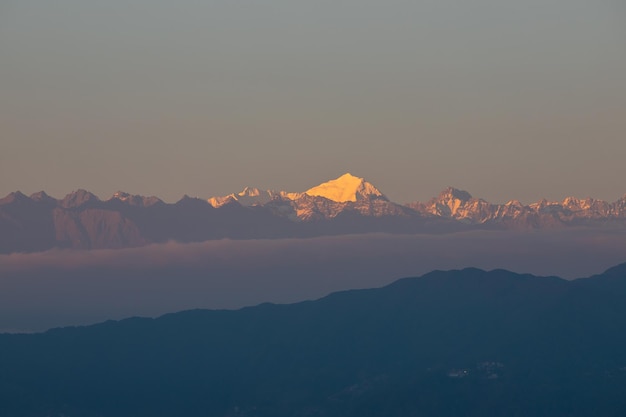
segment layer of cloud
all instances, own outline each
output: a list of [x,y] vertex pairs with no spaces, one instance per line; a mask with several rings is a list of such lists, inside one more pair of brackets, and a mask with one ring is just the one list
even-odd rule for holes
[[399,278],[421,275],[435,269],[457,269],[471,266],[486,269],[502,268],[539,275],[555,275],[570,279],[592,275],[626,260],[626,231],[569,230],[525,232],[472,232],[443,235],[386,235],[382,234],[296,239],[262,240],[227,240],[188,244],[170,243],[130,249],[86,251],[55,250],[34,254],[14,254],[0,256],[0,329],[39,330],[55,326],[89,323],[138,315],[151,316],[192,308],[236,308],[266,302],[284,303],[317,298],[338,290],[383,286]]

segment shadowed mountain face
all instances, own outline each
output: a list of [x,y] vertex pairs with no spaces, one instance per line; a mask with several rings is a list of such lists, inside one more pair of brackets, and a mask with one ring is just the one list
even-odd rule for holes
[[0,335],[0,416],[60,415],[81,416],[454,416],[623,416],[626,412],[626,304],[626,263],[592,278],[568,281],[553,277],[537,277],[498,270],[487,272],[476,269],[430,273],[420,278],[403,279],[383,288],[336,293],[319,300],[289,305],[265,304],[236,311],[197,310],[167,315],[157,319],[131,319],[80,328],[55,329],[42,334]]
[[85,190],[77,190],[58,201],[41,192],[28,197],[17,191],[0,200],[0,253],[41,251],[55,247],[88,249],[133,247],[172,240],[180,242],[196,242],[226,238],[243,239],[317,236],[380,232],[389,233],[437,233],[475,229],[551,229],[569,226],[622,227],[626,224],[626,197],[612,203],[591,199],[566,198],[562,203],[542,201],[526,206],[515,200],[505,204],[493,204],[473,197],[465,191],[448,188],[427,203],[398,204],[390,201],[370,183],[361,178],[347,174],[301,193],[246,188],[240,193],[203,200],[186,196],[175,204],[167,204],[155,197],[134,196],[120,191],[106,202]]

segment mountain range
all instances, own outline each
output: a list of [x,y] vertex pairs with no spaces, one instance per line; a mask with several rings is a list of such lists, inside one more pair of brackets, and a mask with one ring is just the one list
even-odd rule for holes
[[239,310],[194,310],[166,315],[156,319],[133,318],[83,327],[66,327],[35,334],[0,334],[0,416],[22,417],[33,416],[133,416],[298,417],[453,416],[614,417],[626,415],[626,272],[626,263],[593,277],[568,281],[559,278],[522,275],[502,270],[485,271],[473,268],[432,272],[417,278],[404,278],[383,288],[345,291],[316,300],[286,305],[264,304]]
[[626,196],[612,203],[600,200],[568,197],[562,202],[540,201],[526,206],[516,200],[503,204],[494,204],[471,196],[468,192],[449,187],[427,202],[400,204],[391,201],[371,183],[349,173],[303,192],[263,190],[248,187],[239,193],[203,199],[186,196],[172,205],[157,198],[117,192],[109,200],[102,200],[86,190],[74,191],[62,199],[54,199],[42,191],[29,197],[17,191],[0,200],[0,253],[40,251],[56,247],[89,249],[131,247],[167,241],[192,242],[226,238],[239,239],[297,237],[379,232],[392,233],[439,233],[473,229],[537,229],[579,226],[597,227],[601,226],[622,227],[626,226]]

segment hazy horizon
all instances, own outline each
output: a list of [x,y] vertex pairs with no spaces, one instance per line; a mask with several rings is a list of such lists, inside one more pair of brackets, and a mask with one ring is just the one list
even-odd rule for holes
[[[317,183],[303,189],[293,190],[289,190],[278,187],[269,187],[265,188],[252,185],[247,185],[238,189],[225,194],[197,195],[182,194],[178,197],[168,199],[160,195],[150,195],[140,192],[130,192],[129,194],[149,197],[153,196],[159,198],[167,203],[174,203],[186,196],[203,199],[209,199],[213,197],[221,197],[230,194],[236,194],[248,187],[257,188],[261,190],[283,191],[290,192],[304,192],[310,187],[320,185]],[[473,198],[480,198],[488,201],[494,204],[503,204],[512,200],[518,200],[526,205],[537,202],[547,197],[541,196],[534,199],[525,201],[513,196],[507,200],[497,201],[490,201],[479,195],[477,195],[470,190],[463,189],[452,185],[447,185],[431,196],[423,199],[417,199],[417,198],[401,201],[394,200],[390,198],[391,201],[401,204],[416,202],[426,202],[432,198],[436,197],[441,192],[450,187],[456,188],[470,193]],[[41,191],[45,192],[52,197],[58,200],[62,200],[66,196],[81,189],[91,192],[101,200],[105,201],[112,197],[116,192],[128,192],[128,189],[120,188],[109,194],[99,194],[88,188],[80,188],[70,190],[62,194],[56,195],[51,194],[48,190],[43,189],[34,191],[13,190],[5,195],[0,195],[0,199],[13,192],[21,192],[28,196],[32,195]],[[555,198],[547,198],[548,201],[560,202],[569,197],[573,197],[582,199],[590,197],[599,200],[603,200],[612,203],[626,196],[626,192],[613,198],[603,199],[591,194],[585,195],[579,195],[565,194],[554,192]],[[389,196],[384,189],[378,189],[389,198]],[[326,179],[329,181],[335,179],[334,177]],[[368,178],[364,178],[368,183]]]
[[492,202],[558,200],[570,195],[615,201],[626,193],[624,155],[626,151],[626,51],[625,6],[616,0],[474,1],[451,0],[418,2],[326,1],[309,3],[274,0],[263,2],[132,1],[84,2],[73,0],[24,2],[9,0],[0,4],[0,60],[2,148],[0,155],[0,196],[18,190],[28,194],[43,190],[58,198],[80,187],[106,198],[119,190],[175,201],[185,194],[204,198],[238,192],[246,186],[299,192],[347,172],[366,178],[395,202],[427,200],[450,185]]
[[626,261],[623,248],[624,230],[571,228],[569,229],[519,232],[505,231],[476,231],[437,235],[420,234],[410,235],[368,234],[286,239],[216,240],[197,243],[175,243],[157,244],[136,248],[92,250],[51,250],[37,253],[0,255],[0,330],[42,330],[52,327],[90,323],[133,316],[154,316],[193,308],[234,309],[266,302],[289,303],[318,298],[335,291],[383,286],[403,277],[419,276],[432,271],[475,267],[488,270],[505,269],[513,272],[573,279],[591,276]]
[[[238,189],[225,194],[197,195],[182,194],[178,197],[171,199],[164,198],[160,195],[150,195],[139,192],[135,193],[131,191],[130,195],[139,195],[147,197],[156,197],[168,203],[174,203],[186,196],[205,200],[214,197],[222,197],[231,194],[236,194],[249,187],[261,190],[266,190],[290,192],[298,193],[307,191],[307,189],[320,184],[314,184],[304,189],[293,190],[283,189],[279,187],[259,187],[247,185]],[[101,200],[104,201],[113,197],[116,192],[128,192],[128,190],[121,188],[107,195],[99,194],[88,188],[79,188],[70,190],[62,194],[54,195],[48,191],[43,189],[31,192],[20,190],[14,190],[4,195],[0,195],[0,199],[6,196],[13,192],[21,192],[28,196],[35,194],[42,191],[46,193],[57,200],[61,200],[66,196],[81,189],[92,193]],[[537,202],[545,198],[549,201],[560,202],[569,197],[582,198],[593,198],[597,200],[603,200],[610,203],[626,197],[626,193],[613,198],[603,199],[593,195],[578,195],[564,194],[560,197],[550,199],[545,197],[540,197],[534,200],[522,201],[519,198],[513,197],[505,201],[488,201],[494,204],[503,204],[513,200],[519,200],[526,205]],[[423,199],[411,199],[404,201],[395,201],[390,198],[391,201],[401,204],[416,202],[426,202],[432,198],[436,197],[447,188],[451,187],[469,192],[473,198],[485,199],[481,196],[475,194],[470,190],[463,189],[452,185],[447,185],[431,196]],[[389,198],[387,194],[384,190],[380,189],[379,190]],[[335,179],[334,177],[326,179],[329,181]],[[369,182],[368,178],[363,179]],[[557,192],[553,194],[559,195]]]

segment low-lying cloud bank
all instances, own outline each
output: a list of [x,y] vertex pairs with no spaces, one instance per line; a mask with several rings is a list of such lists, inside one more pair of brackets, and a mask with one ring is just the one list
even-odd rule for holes
[[568,229],[556,231],[509,232],[477,231],[444,235],[386,235],[382,234],[275,240],[227,240],[188,244],[171,243],[130,249],[86,251],[55,250],[33,254],[0,255],[0,330],[41,330],[55,326],[82,324],[137,315],[152,316],[192,308],[235,308],[266,302],[283,303],[318,298],[333,291],[381,286],[403,277],[420,275],[435,269],[457,269],[471,266],[486,269],[505,268],[513,271],[570,278],[589,276],[626,261],[626,230]]

